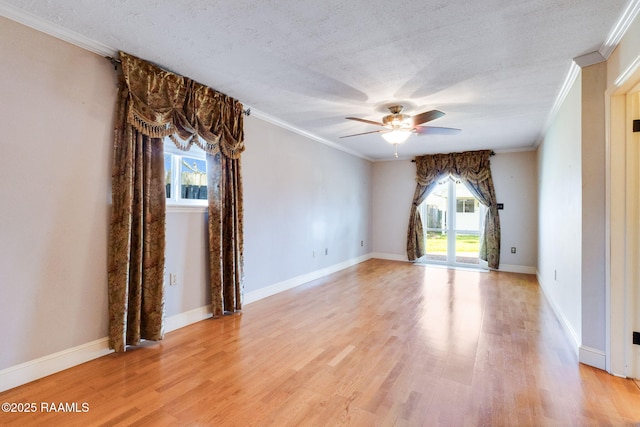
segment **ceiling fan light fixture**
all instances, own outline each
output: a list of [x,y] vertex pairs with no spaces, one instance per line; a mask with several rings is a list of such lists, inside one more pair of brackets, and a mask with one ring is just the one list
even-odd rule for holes
[[397,144],[405,142],[411,134],[411,129],[396,129],[389,132],[381,133],[382,137],[388,142],[392,144]]
[[410,129],[412,126],[411,116],[403,114],[392,114],[384,117],[383,118],[382,122],[384,126],[390,129],[396,129],[403,128]]

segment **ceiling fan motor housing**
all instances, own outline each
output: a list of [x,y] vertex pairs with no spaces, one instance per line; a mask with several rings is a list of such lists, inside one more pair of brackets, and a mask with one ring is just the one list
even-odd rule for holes
[[412,124],[411,116],[397,112],[399,113],[394,113],[383,117],[382,122],[384,126],[390,129],[409,129],[413,127],[413,122]]

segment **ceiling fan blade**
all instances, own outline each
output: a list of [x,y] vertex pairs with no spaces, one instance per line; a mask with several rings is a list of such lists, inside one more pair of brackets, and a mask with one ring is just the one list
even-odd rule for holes
[[414,127],[422,124],[436,119],[441,117],[446,114],[438,110],[433,110],[418,114],[412,117]]
[[384,132],[387,130],[385,129],[381,129],[383,130],[379,130],[367,132],[355,134],[350,135],[342,136],[339,138],[344,138],[356,136],[370,134],[375,133]]
[[418,126],[414,128],[418,135],[451,135],[458,134],[461,130],[461,129],[442,127],[422,126]]
[[382,123],[364,119],[353,117],[346,117],[346,119],[358,121],[365,123],[370,124],[381,126],[385,126]]

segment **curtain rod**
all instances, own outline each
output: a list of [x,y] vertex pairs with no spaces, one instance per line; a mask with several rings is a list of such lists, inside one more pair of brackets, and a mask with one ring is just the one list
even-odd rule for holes
[[[490,152],[490,156],[494,156],[496,154],[493,150]],[[417,161],[414,159],[412,159],[411,162],[414,163]]]
[[[111,62],[111,63],[114,67],[114,70],[117,70],[118,66],[122,64],[121,60],[110,56],[105,56],[105,60],[106,59]],[[243,114],[246,116],[250,116],[251,112],[251,108],[245,108],[247,109],[243,109]]]
[[105,56],[105,60],[106,59],[114,66],[114,70],[117,70],[118,65],[121,64],[121,60],[114,58],[110,56]]

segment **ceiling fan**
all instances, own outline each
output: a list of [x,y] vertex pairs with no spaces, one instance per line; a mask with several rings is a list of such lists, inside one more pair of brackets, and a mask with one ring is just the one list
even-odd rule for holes
[[345,117],[347,119],[380,126],[385,129],[382,129],[339,137],[343,138],[375,133],[381,133],[381,136],[388,142],[396,145],[396,158],[397,156],[397,144],[406,141],[411,134],[426,135],[426,134],[437,135],[450,135],[459,133],[461,129],[443,127],[423,126],[421,125],[446,115],[442,112],[437,110],[431,110],[412,116],[401,113],[405,108],[401,105],[393,105],[388,107],[391,114],[387,115],[382,118],[382,123],[355,117]]

